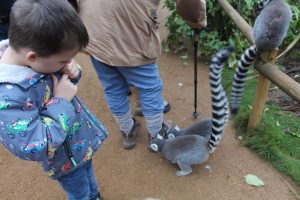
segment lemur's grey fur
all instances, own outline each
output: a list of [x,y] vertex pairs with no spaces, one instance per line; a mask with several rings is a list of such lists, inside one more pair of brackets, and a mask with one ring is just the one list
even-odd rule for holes
[[170,127],[166,135],[168,139],[169,138],[173,138],[182,135],[198,135],[203,137],[207,139],[207,141],[208,141],[211,135],[212,125],[212,119],[207,119],[199,121],[198,121],[186,128],[181,129],[177,129],[173,127]]
[[232,87],[230,105],[231,113],[236,114],[239,109],[241,99],[243,94],[245,81],[249,67],[257,58],[262,51],[269,51],[277,47],[281,44],[283,40],[286,36],[291,19],[291,10],[288,4],[285,3],[284,0],[259,0],[259,8],[262,9],[255,21],[254,27],[253,29],[254,45],[248,48],[241,57],[238,63],[238,66],[235,73],[233,82]]
[[268,51],[278,47],[286,36],[292,16],[290,6],[282,0],[259,0],[259,4],[262,8],[263,6],[262,10],[256,19],[253,29],[254,44],[255,44],[258,51]]
[[194,124],[191,127],[181,130],[172,129],[175,136],[179,134],[179,136],[164,140],[159,138],[153,139],[150,143],[150,147],[153,151],[157,151],[161,152],[163,156],[174,164],[176,163],[181,170],[176,172],[176,176],[183,176],[192,172],[191,165],[204,163],[208,158],[210,153],[214,151],[222,138],[223,132],[228,120],[228,102],[224,91],[221,82],[222,69],[229,56],[233,51],[233,47],[230,46],[217,53],[213,58],[210,67],[210,74],[209,72],[212,100],[212,114],[213,118],[201,121]]
[[259,10],[260,11],[272,0],[258,0],[258,4]]
[[180,169],[180,171],[177,171],[176,174],[178,176],[183,176],[191,173],[192,171],[191,165],[204,163],[208,159],[209,155],[207,148],[207,140],[199,135],[182,135],[184,136],[179,136],[171,139],[163,140],[156,138],[151,142],[151,146],[152,150],[161,152],[165,159],[169,161],[174,164],[176,163]]

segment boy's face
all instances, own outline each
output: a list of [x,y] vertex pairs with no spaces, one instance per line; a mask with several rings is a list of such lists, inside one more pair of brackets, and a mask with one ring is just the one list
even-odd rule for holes
[[72,58],[80,51],[76,49],[77,50],[70,50],[66,51],[46,57],[40,57],[34,52],[28,52],[27,56],[26,57],[29,62],[29,66],[35,71],[41,73],[53,73],[59,71],[66,65],[71,62]]

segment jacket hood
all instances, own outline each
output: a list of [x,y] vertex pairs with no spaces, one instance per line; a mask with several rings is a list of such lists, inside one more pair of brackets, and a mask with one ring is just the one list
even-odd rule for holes
[[[9,64],[0,64],[0,83],[12,83],[16,84],[25,81],[23,80],[28,80],[28,78],[32,77],[38,74],[39,74],[30,68],[26,66],[13,65]],[[7,40],[4,40],[0,41],[0,58],[4,52],[9,45],[9,41]]]

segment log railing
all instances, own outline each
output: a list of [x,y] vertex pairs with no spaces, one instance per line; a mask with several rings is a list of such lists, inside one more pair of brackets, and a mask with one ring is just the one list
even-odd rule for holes
[[[249,119],[248,125],[248,129],[252,129],[256,127],[259,123],[261,119],[265,105],[268,93],[269,87],[271,82],[283,91],[292,98],[300,103],[300,84],[295,81],[287,75],[278,69],[274,64],[276,61],[277,54],[277,50],[275,49],[270,52],[265,52],[260,56],[267,63],[262,63],[256,62],[254,67],[260,74],[258,80],[256,92],[252,107],[253,108]],[[253,42],[252,28],[226,0],[218,0],[219,3],[224,10],[234,22],[238,28],[252,45]]]

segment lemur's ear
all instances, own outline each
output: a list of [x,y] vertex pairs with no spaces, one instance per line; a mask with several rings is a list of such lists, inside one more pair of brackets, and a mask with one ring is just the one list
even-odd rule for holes
[[258,5],[259,9],[260,10],[261,10],[271,1],[269,0],[259,0],[258,3],[259,7]]
[[150,149],[156,152],[158,152],[158,145],[154,143],[153,143],[151,144],[150,145]]

